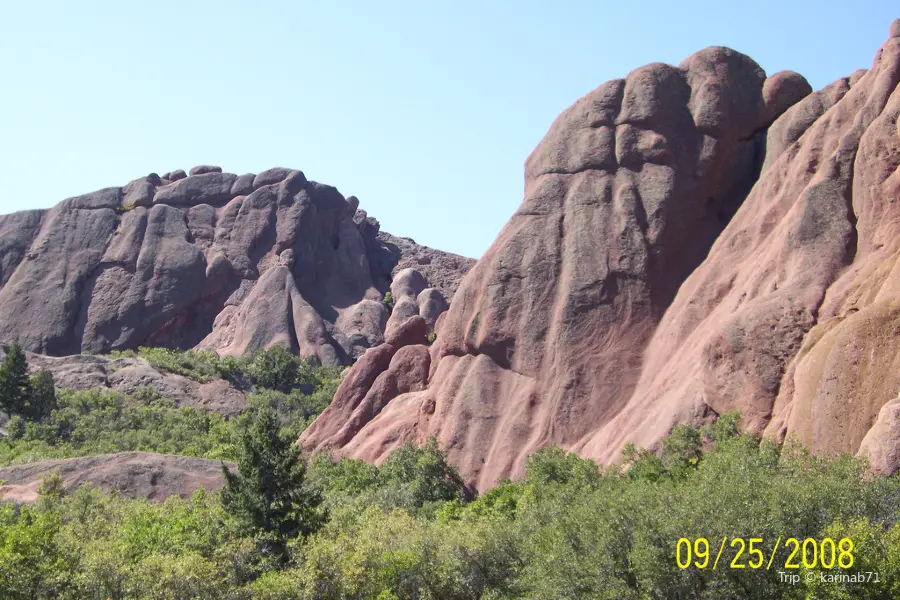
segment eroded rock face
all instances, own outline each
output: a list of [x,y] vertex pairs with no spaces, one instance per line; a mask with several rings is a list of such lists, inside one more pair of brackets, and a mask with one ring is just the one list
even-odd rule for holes
[[[325,364],[349,364],[369,347],[382,343],[388,316],[379,305],[400,261],[426,256],[439,280],[432,282],[419,274],[429,285],[442,285],[452,290],[473,261],[409,243],[402,248],[381,242],[375,219],[357,218],[358,199],[345,199],[335,188],[308,180],[301,171],[282,168],[238,176],[204,164],[190,170],[148,175],[125,185],[67,199],[53,209],[0,216],[0,343],[18,339],[27,350],[57,356],[146,346],[195,347],[236,354],[279,343]],[[454,269],[435,269],[446,261]]]
[[812,94],[803,77],[786,71],[768,78],[751,59],[725,48],[704,49],[676,67],[655,63],[597,88],[561,115],[526,163],[525,200],[490,249],[463,280],[448,311],[438,319],[427,388],[382,399],[368,397],[376,385],[355,394],[380,408],[370,420],[353,420],[339,405],[314,423],[316,435],[301,439],[309,450],[328,444],[345,454],[378,462],[401,443],[436,435],[465,476],[482,490],[521,472],[526,454],[551,442],[607,463],[616,460],[626,442],[652,448],[679,422],[704,423],[733,408],[742,411],[744,428],[781,439],[794,434],[817,451],[863,451],[889,472],[899,467],[895,452],[884,450],[897,439],[896,410],[883,408],[896,397],[900,381],[897,334],[900,330],[900,169],[900,40],[896,22],[872,67]]
[[364,426],[375,418],[390,401],[402,394],[424,390],[427,384],[431,360],[428,347],[425,343],[428,327],[425,319],[415,314],[394,330],[385,343],[366,352],[343,379],[332,403],[324,412],[325,417],[317,420],[305,430],[299,441],[307,447],[324,449],[341,447],[348,443]]
[[419,315],[425,319],[430,329],[434,329],[438,318],[450,307],[442,293],[436,288],[427,288],[418,294],[416,299]]
[[[213,492],[225,484],[220,461],[197,458],[141,452],[126,452],[77,458],[34,462],[0,469],[0,500],[21,504],[35,502],[43,479],[58,471],[62,479],[64,490],[71,492],[86,484],[106,492],[116,491],[126,497],[144,499],[161,502],[173,494],[187,499],[200,487]],[[234,464],[226,463],[229,469],[234,469]]]
[[[446,299],[452,298],[462,278],[475,264],[475,259],[460,256],[455,254],[439,251],[419,245],[410,238],[397,237],[380,230],[380,225],[377,220],[367,215],[365,211],[358,210],[353,218],[364,237],[370,262],[373,266],[373,271],[380,273],[390,273],[390,276],[373,276],[379,286],[390,287],[392,279],[402,270],[411,269],[418,271],[430,285],[438,289]],[[357,199],[350,197],[348,201]]]

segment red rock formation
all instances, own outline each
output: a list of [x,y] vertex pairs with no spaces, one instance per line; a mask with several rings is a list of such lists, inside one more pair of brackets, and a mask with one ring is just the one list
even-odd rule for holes
[[838,81],[814,95],[801,76],[783,71],[768,78],[751,59],[725,48],[707,48],[674,67],[655,63],[599,87],[562,114],[526,163],[525,200],[490,249],[463,280],[447,313],[439,319],[427,390],[373,399],[374,383],[354,394],[381,408],[369,419],[350,419],[353,403],[336,403],[301,440],[309,450],[331,445],[347,455],[378,461],[399,444],[436,434],[465,476],[482,489],[521,472],[525,456],[542,445],[556,443],[602,461],[615,461],[626,442],[652,447],[678,422],[707,422],[726,410],[741,409],[746,429],[781,439],[793,434],[817,451],[865,451],[884,473],[898,469],[898,455],[883,448],[900,437],[897,410],[880,410],[897,395],[900,373],[895,332],[900,330],[900,202],[900,90],[900,40],[895,23],[871,70]]
[[[381,232],[377,222],[359,211],[356,197],[344,198],[335,188],[307,180],[302,172],[283,168],[239,176],[205,164],[189,170],[147,176],[124,185],[68,199],[53,209],[0,216],[0,343],[17,338],[26,349],[50,355],[96,353],[139,346],[200,347],[234,355],[276,343],[286,344],[303,357],[315,357],[325,364],[349,364],[367,348],[383,342],[388,312],[380,301],[400,263],[420,266],[420,280],[453,291],[473,260],[431,249]],[[432,302],[426,309],[430,315],[441,306]]]
[[420,315],[413,315],[389,332],[385,343],[366,352],[354,366],[343,380],[332,402],[324,412],[324,418],[318,419],[305,430],[301,439],[307,447],[341,447],[348,443],[365,425],[374,419],[389,402],[399,395],[424,389],[427,383],[431,359],[426,345],[427,323]]

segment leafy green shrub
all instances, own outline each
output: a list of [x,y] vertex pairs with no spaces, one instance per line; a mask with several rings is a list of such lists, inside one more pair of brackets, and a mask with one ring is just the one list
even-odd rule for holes
[[237,418],[241,426],[246,425],[256,412],[262,409],[271,409],[278,415],[282,428],[290,437],[297,438],[324,408],[326,408],[330,399],[324,399],[319,395],[304,394],[298,390],[287,393],[263,389],[248,396],[250,410]]
[[314,361],[296,356],[283,346],[277,344],[239,357],[228,356],[220,357],[214,352],[206,350],[190,350],[184,351],[158,347],[141,347],[136,350],[112,351],[108,356],[113,359],[130,358],[143,358],[157,369],[182,375],[202,383],[221,378],[241,384],[245,379],[258,388],[289,392],[299,386],[312,387],[315,391],[334,380],[339,380],[340,367],[317,366]]
[[392,312],[395,305],[395,300],[392,295],[393,294],[389,291],[385,293],[385,294],[382,300],[382,304],[386,307],[389,313]]
[[629,443],[624,446],[622,450],[622,465],[627,468],[626,472],[628,477],[633,479],[654,482],[658,481],[664,477],[667,473],[665,465],[661,459],[655,454],[646,449],[640,448],[633,444]]
[[[290,437],[297,438],[308,425],[330,404],[340,382],[339,371],[333,367],[311,367],[306,363],[302,363],[298,372],[298,386],[304,386],[285,392],[263,388],[247,396],[251,409],[270,408],[278,414],[284,430]],[[306,394],[304,390],[313,390]]]
[[98,388],[82,392],[62,391],[58,397],[58,407],[44,420],[11,424],[9,437],[0,441],[0,466],[48,458],[58,458],[134,450],[217,458],[230,456],[231,431],[224,418],[220,415],[187,407],[177,407],[172,400],[161,397],[153,390],[130,396]]
[[868,598],[875,599],[900,597],[900,524],[872,523],[865,516],[845,521],[838,519],[822,532],[821,539],[830,538],[837,544],[844,538],[852,540],[854,545],[853,564],[850,569],[840,569],[836,572],[855,573],[878,573],[878,577],[862,583],[836,582],[825,580],[820,575],[832,575],[836,570],[822,568],[820,562],[816,569],[807,569],[802,566],[800,575],[812,597],[824,600],[842,600],[850,598]]
[[681,424],[676,426],[670,434],[661,442],[660,458],[667,472],[675,478],[683,478],[689,475],[690,471],[697,466],[702,456],[702,436],[701,431],[687,425]]
[[324,505],[327,510],[332,510],[359,502],[370,502],[378,486],[378,469],[370,463],[356,459],[344,459],[335,461],[330,453],[321,453],[312,457],[309,467],[308,485],[323,496]]
[[[677,476],[668,470],[665,459],[653,463],[653,476],[633,475],[634,465],[622,475],[610,470],[588,494],[571,485],[533,487],[520,502],[516,518],[535,525],[526,554],[527,566],[522,578],[536,597],[556,597],[803,598],[805,592],[779,582],[776,570],[678,568],[673,557],[678,538],[720,540],[724,537],[761,537],[770,545],[779,537],[818,537],[835,519],[866,515],[879,521],[895,518],[899,480],[865,478],[865,464],[849,456],[823,460],[802,452],[778,452],[772,444],[744,436],[724,437],[689,470],[676,462]],[[683,447],[682,441],[696,439],[694,433],[681,435],[670,446]],[[637,462],[650,460],[641,452]]]
[[34,598],[51,598],[64,589],[59,580],[70,570],[70,564],[58,534],[61,522],[60,516],[56,511],[29,507],[16,508],[11,504],[0,503],[0,598],[12,600],[30,600]]
[[255,384],[260,387],[274,390],[285,391],[297,386],[300,382],[302,361],[283,346],[277,344],[268,348],[253,352],[244,362],[245,371]]
[[131,567],[125,585],[126,598],[154,599],[158,598],[175,599],[192,599],[221,598],[227,589],[227,582],[222,575],[218,565],[199,554],[187,552],[176,556],[165,554],[155,554],[147,557]]
[[57,402],[55,390],[54,379],[50,371],[42,369],[36,375],[29,378],[29,391],[27,403],[24,414],[28,418],[35,420],[40,420],[45,418],[50,415],[53,410],[57,408]]
[[430,438],[425,445],[420,447],[410,443],[405,444],[393,452],[378,470],[378,500],[382,505],[400,507],[410,510],[422,508],[431,509],[447,501],[463,499],[464,495],[464,485],[456,468],[448,463],[445,452],[440,449],[435,438]]
[[[24,389],[24,414],[15,414],[6,425],[8,437],[0,439],[0,466],[46,459],[135,450],[161,452],[213,458],[231,458],[235,436],[250,422],[250,415],[227,420],[217,414],[176,405],[173,400],[163,397],[154,388],[140,388],[129,396],[102,388],[85,391],[54,391],[50,372],[41,372],[19,387]],[[246,358],[220,357],[210,352],[178,352],[166,349],[142,349],[114,354],[120,357],[144,356],[159,368],[184,374],[200,381],[225,375],[238,380],[247,377],[244,371],[247,365],[267,383],[279,384],[278,365],[289,365],[280,373],[289,372],[292,386],[282,393],[260,386],[247,397],[252,411],[268,406],[279,414],[284,434],[295,439],[330,402],[340,382],[340,369],[335,367],[318,367],[274,349],[265,350]],[[277,369],[267,371],[263,366],[275,364]]]
[[600,471],[597,464],[593,460],[583,459],[554,445],[540,449],[526,458],[524,483],[531,485],[547,485],[552,483],[563,484],[586,484],[591,485],[599,479]]
[[219,378],[232,379],[241,375],[240,362],[231,357],[219,357],[215,352],[204,350],[199,351],[193,350],[182,351],[159,347],[141,347],[136,350],[112,351],[108,356],[113,359],[138,357],[146,360],[157,369],[182,375],[203,383]]
[[423,447],[408,443],[395,450],[379,468],[358,460],[346,459],[336,462],[327,454],[317,456],[312,460],[309,480],[311,486],[324,496],[328,508],[357,503],[361,505],[376,504],[388,509],[401,508],[414,513],[431,513],[449,501],[461,501],[465,499],[465,487],[456,469],[448,463],[446,455],[439,447],[436,439],[430,438]]

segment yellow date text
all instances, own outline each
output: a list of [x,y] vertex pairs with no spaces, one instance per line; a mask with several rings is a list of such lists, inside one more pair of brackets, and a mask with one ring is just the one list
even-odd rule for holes
[[850,569],[854,562],[853,550],[855,546],[850,538],[835,540],[831,538],[818,539],[810,538],[780,537],[774,542],[755,537],[746,538],[741,537],[714,539],[711,545],[710,539],[702,538],[680,538],[675,545],[676,564],[679,568],[714,569],[722,568],[735,569],[769,569],[774,565],[778,569],[831,569],[835,568]]

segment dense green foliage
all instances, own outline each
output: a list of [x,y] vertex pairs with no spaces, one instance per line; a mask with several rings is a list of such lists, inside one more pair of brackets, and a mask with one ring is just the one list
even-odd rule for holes
[[0,409],[12,414],[23,414],[26,409],[26,405],[30,390],[28,376],[28,367],[25,355],[17,341],[12,341],[2,363],[0,363]]
[[144,358],[158,369],[186,376],[199,382],[208,382],[217,378],[223,378],[239,383],[246,383],[262,388],[287,392],[299,386],[314,386],[326,380],[338,378],[341,369],[337,367],[323,367],[310,360],[301,360],[283,346],[276,345],[239,357],[226,356],[222,357],[211,351],[182,351],[156,347],[152,348],[142,347],[135,350],[117,351],[110,353],[109,358]]
[[[655,455],[629,447],[626,466],[604,469],[553,446],[530,456],[521,481],[505,482],[474,500],[467,496],[457,474],[433,440],[423,447],[402,446],[380,468],[354,460],[313,459],[302,477],[277,476],[291,481],[308,515],[316,514],[325,523],[313,534],[294,527],[295,537],[286,534],[283,558],[272,552],[265,525],[253,525],[220,494],[199,494],[189,501],[171,499],[161,506],[102,495],[85,489],[66,497],[50,493],[33,507],[0,509],[0,598],[24,598],[385,599],[500,599],[523,598],[719,599],[896,598],[900,592],[900,525],[897,520],[900,480],[867,477],[864,463],[847,455],[820,459],[791,444],[783,448],[736,433],[731,416],[705,432],[679,426]],[[708,538],[714,550],[721,537],[763,537],[767,551],[778,537],[854,539],[855,565],[847,572],[879,571],[879,583],[827,583],[816,575],[830,571],[800,567],[796,585],[780,580],[785,554],[772,569],[678,568],[674,549],[679,538]],[[278,436],[273,415],[262,410],[241,443],[259,455],[292,456]],[[264,461],[247,455],[248,468]],[[320,494],[324,503],[309,500]]]
[[16,416],[8,425],[9,437],[0,441],[0,466],[37,460],[136,450],[214,458],[229,457],[233,431],[238,422],[230,423],[218,414],[201,411],[188,407],[179,407],[170,399],[161,397],[155,390],[145,388],[130,396],[103,389],[97,389],[79,392],[61,391],[58,395],[58,406],[42,421],[30,421]]
[[39,420],[47,418],[57,406],[56,394],[53,376],[51,372],[47,370],[40,370],[36,375],[29,378],[29,392],[28,403],[24,412],[25,417],[35,420]]
[[246,361],[233,357],[220,357],[212,351],[198,351],[192,350],[182,351],[159,347],[150,348],[142,347],[135,350],[113,351],[108,355],[110,359],[133,358],[144,358],[158,369],[182,375],[203,383],[208,382],[216,378],[234,378],[242,374],[241,364]]
[[324,496],[326,507],[332,510],[339,510],[353,504],[361,506],[377,505],[385,509],[401,508],[415,515],[432,514],[449,501],[465,501],[465,489],[457,470],[448,464],[435,439],[430,439],[422,448],[409,444],[397,448],[379,468],[358,459],[346,459],[336,462],[328,454],[321,454],[312,459],[313,468],[310,477],[310,486]]
[[225,508],[248,533],[265,535],[273,552],[283,560],[286,556],[286,545],[290,539],[308,535],[318,527],[321,517],[316,509],[322,501],[318,492],[305,487],[306,465],[293,438],[282,433],[278,415],[268,406],[257,411],[249,426],[239,434],[235,450],[237,467],[237,472],[232,472],[223,465],[222,470],[225,480],[225,486],[222,492],[222,501]]
[[[850,456],[814,457],[793,443],[782,447],[737,433],[737,415],[724,415],[707,430],[678,425],[655,453],[632,446],[624,448],[622,466],[604,468],[552,446],[530,456],[520,481],[506,481],[475,499],[436,442],[398,447],[381,466],[321,454],[307,463],[292,441],[329,402],[340,380],[336,369],[317,367],[276,348],[240,358],[221,358],[212,353],[146,349],[135,352],[160,368],[204,381],[223,376],[248,390],[250,409],[234,419],[177,405],[150,388],[127,395],[105,390],[55,392],[48,372],[28,378],[20,350],[11,349],[0,369],[0,387],[5,409],[14,415],[0,444],[0,464],[132,449],[236,460],[237,469],[220,492],[153,504],[83,489],[66,495],[58,477],[45,480],[38,503],[31,506],[0,505],[0,599],[290,599],[463,600],[612,598],[630,600],[686,599],[827,599],[900,597],[900,478],[871,478],[863,462]],[[847,570],[799,566],[796,583],[785,581],[785,550],[771,569],[731,568],[734,551],[730,546],[718,568],[678,567],[676,546],[680,538],[709,540],[713,557],[720,539],[762,538],[766,556],[778,538],[853,539],[854,566]],[[878,580],[864,583],[831,582],[821,575],[878,572]]]
[[29,419],[41,419],[47,416],[56,406],[56,400],[54,384],[52,375],[49,371],[41,370],[34,376],[28,377],[28,366],[25,354],[18,342],[13,341],[10,345],[5,357],[0,366],[0,409],[9,414]]
[[[225,376],[256,386],[247,395],[251,411],[229,421],[217,414],[179,405],[150,388],[142,388],[128,395],[101,388],[84,391],[61,390],[54,393],[50,373],[42,372],[28,380],[28,407],[35,406],[41,410],[12,411],[14,415],[7,427],[10,437],[0,439],[0,466],[48,459],[137,450],[221,459],[233,459],[236,436],[246,427],[254,412],[266,406],[279,414],[285,435],[294,439],[328,405],[339,383],[339,370],[333,367],[318,367],[292,356],[279,346],[239,358],[221,358],[210,352],[180,352],[164,349],[142,349],[137,353],[159,368],[180,373],[199,381]],[[277,385],[286,391],[271,390],[262,384]]]

